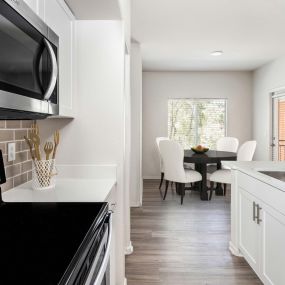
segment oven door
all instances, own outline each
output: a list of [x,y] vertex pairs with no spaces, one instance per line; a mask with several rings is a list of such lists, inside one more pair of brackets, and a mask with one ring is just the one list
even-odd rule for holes
[[[49,28],[43,25],[43,33],[37,29],[19,13],[24,11],[23,6],[26,10],[27,8],[23,2],[19,0],[19,11],[17,11],[5,2],[1,0],[0,3],[0,108],[51,114],[58,111],[53,107],[58,105],[58,91],[57,80],[58,76],[57,53],[57,44],[49,39]],[[31,14],[38,20],[36,15]]]
[[85,283],[85,285],[110,285],[110,252],[112,236],[112,213],[109,213],[108,217],[105,221],[104,229],[104,233],[100,244],[97,251]]

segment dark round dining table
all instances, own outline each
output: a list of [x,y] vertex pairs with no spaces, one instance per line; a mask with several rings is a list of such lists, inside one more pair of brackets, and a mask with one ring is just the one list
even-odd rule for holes
[[[199,172],[202,176],[202,181],[199,185],[199,188],[201,200],[208,200],[208,196],[207,177],[207,164],[217,164],[217,169],[221,169],[221,161],[235,161],[237,158],[237,154],[232,152],[210,150],[205,153],[201,154],[196,153],[191,150],[184,150],[184,163],[195,163],[195,170]],[[217,195],[223,195],[223,190],[219,182],[215,190]],[[196,183],[196,189],[198,186]]]

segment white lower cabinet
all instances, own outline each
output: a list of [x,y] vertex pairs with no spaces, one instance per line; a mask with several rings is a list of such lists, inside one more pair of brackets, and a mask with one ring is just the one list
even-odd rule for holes
[[[284,268],[285,262],[285,214],[278,209],[277,210],[268,198],[269,194],[274,202],[275,190],[277,195],[281,195],[285,202],[285,193],[283,193],[271,186],[261,182],[253,178],[249,181],[247,176],[247,182],[249,182],[248,189],[243,182],[242,187],[238,187],[239,197],[239,224],[238,228],[239,234],[239,249],[242,253],[244,257],[257,274],[264,284],[273,285],[285,285],[285,272]],[[285,203],[284,204],[284,210],[285,212]]]
[[281,214],[265,204],[263,203],[261,213],[262,211],[261,234],[261,254],[262,252],[261,261],[261,271],[262,279],[265,284],[284,285],[285,283],[285,271],[284,267],[285,263],[285,216]]
[[244,256],[253,269],[257,272],[259,269],[260,251],[259,253],[260,245],[260,229],[256,221],[256,205],[255,198],[246,191],[240,188],[239,195],[239,204],[241,211],[240,210],[239,229],[239,246]]

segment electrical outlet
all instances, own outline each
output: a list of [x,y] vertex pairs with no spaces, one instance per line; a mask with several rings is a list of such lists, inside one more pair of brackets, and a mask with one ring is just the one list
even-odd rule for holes
[[8,161],[11,162],[9,161],[14,161],[15,159],[15,152],[16,144],[14,143],[8,143]]

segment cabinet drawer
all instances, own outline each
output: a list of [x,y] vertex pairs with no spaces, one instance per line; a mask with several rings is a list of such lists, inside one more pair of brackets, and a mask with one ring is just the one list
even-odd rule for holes
[[237,182],[240,188],[244,189],[245,190],[266,204],[270,206],[282,214],[285,215],[285,192],[284,192],[265,183],[260,181],[259,180],[239,171],[237,177]]

